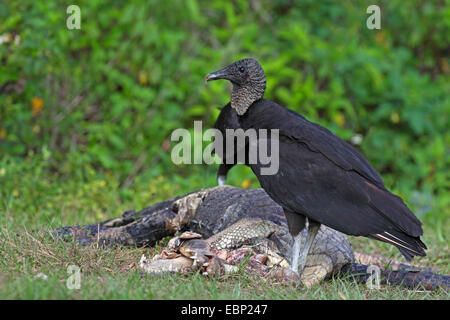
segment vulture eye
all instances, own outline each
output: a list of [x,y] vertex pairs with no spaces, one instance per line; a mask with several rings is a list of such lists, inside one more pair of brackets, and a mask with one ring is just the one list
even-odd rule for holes
[[242,73],[246,70],[245,69],[244,67],[240,67],[239,70],[240,73]]

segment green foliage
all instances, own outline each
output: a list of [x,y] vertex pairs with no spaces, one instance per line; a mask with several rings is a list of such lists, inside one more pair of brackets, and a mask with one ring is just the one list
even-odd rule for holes
[[[169,141],[171,132],[178,127],[192,128],[194,120],[203,120],[211,126],[218,114],[217,108],[228,102],[229,94],[223,82],[204,86],[203,79],[205,74],[242,57],[255,57],[262,63],[268,78],[266,97],[286,106],[327,127],[348,141],[356,134],[362,135],[361,151],[382,174],[388,186],[403,197],[419,212],[449,213],[449,153],[450,70],[449,63],[450,1],[379,1],[382,11],[382,30],[367,30],[366,25],[368,1],[213,1],[116,1],[86,0],[77,2],[81,10],[81,30],[67,30],[66,25],[66,9],[71,1],[24,1],[2,0],[0,4],[0,34],[19,35],[21,40],[0,44],[0,170],[5,169],[8,175],[0,173],[1,196],[8,200],[14,189],[20,189],[11,172],[29,171],[35,177],[50,176],[52,181],[79,181],[89,184],[95,179],[113,182],[121,200],[140,204],[153,199],[146,188],[163,176],[167,194],[214,185],[216,166],[175,166],[170,159]],[[228,182],[240,185],[244,179],[250,179],[252,187],[258,185],[250,171],[244,168],[235,168]],[[146,190],[140,200],[131,200],[141,188]],[[37,200],[47,188],[34,190]]]

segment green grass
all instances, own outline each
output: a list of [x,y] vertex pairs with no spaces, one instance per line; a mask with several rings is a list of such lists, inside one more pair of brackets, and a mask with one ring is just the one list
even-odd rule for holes
[[[156,276],[143,275],[134,267],[143,253],[150,258],[162,248],[162,244],[152,248],[99,248],[95,245],[84,247],[47,238],[36,231],[70,225],[92,223],[110,217],[118,216],[127,209],[139,209],[174,195],[215,185],[215,168],[192,168],[192,177],[183,181],[176,176],[148,178],[139,178],[127,188],[119,188],[120,183],[111,175],[92,172],[82,177],[70,177],[48,176],[48,171],[39,169],[40,159],[23,164],[19,162],[3,166],[3,174],[0,178],[1,189],[0,208],[0,299],[449,299],[450,295],[442,290],[434,292],[404,289],[397,287],[382,286],[381,290],[370,290],[364,285],[358,284],[350,279],[336,279],[324,282],[310,289],[302,287],[269,282],[255,278],[244,272],[218,279],[204,277],[198,274],[188,276],[184,275]],[[450,226],[445,210],[434,210],[421,218],[424,223],[424,240],[429,248],[427,257],[416,259],[416,263],[441,269],[441,273],[450,274],[449,240]],[[372,240],[351,238],[354,249],[365,252],[379,253],[402,260],[397,250],[391,246]],[[69,290],[66,285],[68,277],[67,268],[71,265],[81,266],[81,289]],[[241,186],[243,176],[250,179],[250,187],[258,187],[257,182],[245,168],[237,168],[231,174],[230,183]],[[35,277],[40,273],[46,274],[47,280]]]

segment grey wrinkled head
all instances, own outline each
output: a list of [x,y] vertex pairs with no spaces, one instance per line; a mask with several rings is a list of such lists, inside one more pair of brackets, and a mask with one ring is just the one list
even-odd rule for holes
[[243,115],[253,102],[263,98],[266,86],[266,81],[264,72],[257,60],[250,58],[237,61],[218,71],[208,74],[205,78],[205,82],[213,80],[224,79],[228,80],[233,84],[233,88],[231,96],[231,107],[236,111],[238,115]]

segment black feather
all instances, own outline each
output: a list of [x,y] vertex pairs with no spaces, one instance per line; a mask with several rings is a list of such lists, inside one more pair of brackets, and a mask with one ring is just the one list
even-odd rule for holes
[[[408,208],[400,197],[393,194],[385,188],[382,178],[364,157],[352,146],[339,138],[330,131],[271,101],[262,99],[252,104],[243,116],[237,116],[229,105],[224,107],[216,122],[215,127],[224,133],[226,128],[259,129],[279,129],[280,141],[279,147],[280,165],[278,173],[272,176],[260,175],[262,165],[258,163],[249,165],[268,194],[285,209],[308,217],[313,220],[350,235],[371,237],[395,245],[409,261],[414,255],[425,255],[425,246],[419,238],[422,234],[421,223]],[[406,248],[398,245],[388,236],[388,240],[373,236],[387,232],[405,241]],[[222,165],[219,171],[226,174],[234,165]]]

